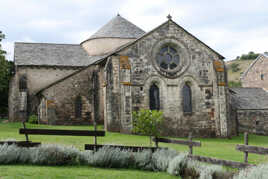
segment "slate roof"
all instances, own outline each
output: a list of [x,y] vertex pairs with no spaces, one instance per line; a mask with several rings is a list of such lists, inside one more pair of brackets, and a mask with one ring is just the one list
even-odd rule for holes
[[238,109],[268,109],[268,92],[267,92],[261,88],[230,88],[231,97],[231,101],[232,105],[236,107]]
[[118,15],[112,19],[105,25],[101,28],[94,34],[88,39],[101,38],[107,37],[118,38],[136,38],[134,39],[141,37],[144,33],[145,35],[145,31],[135,25],[119,15]]
[[40,43],[32,43],[16,42],[15,44],[14,57],[15,65],[40,66],[63,66],[78,67],[87,66],[95,62],[104,56],[89,56],[85,50],[78,44],[62,44]]

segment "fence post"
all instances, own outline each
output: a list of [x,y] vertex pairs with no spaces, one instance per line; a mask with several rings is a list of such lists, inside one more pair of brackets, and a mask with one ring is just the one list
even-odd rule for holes
[[[26,140],[28,143],[29,141],[28,134],[25,134]],[[25,121],[23,121],[23,126],[25,130],[26,128]]]
[[158,140],[157,136],[154,137],[155,141],[155,145],[157,149],[158,147]]
[[[244,145],[248,145],[248,134],[246,131],[244,134]],[[244,162],[247,163],[248,163],[248,152],[244,152]]]
[[[192,155],[193,153],[193,147],[191,143],[189,146],[189,154]],[[192,142],[192,132],[190,132],[188,138],[189,141]]]
[[[94,120],[94,128],[95,132],[98,131],[97,130],[96,120],[95,122]],[[94,140],[94,144],[97,145],[97,137],[95,133]]]

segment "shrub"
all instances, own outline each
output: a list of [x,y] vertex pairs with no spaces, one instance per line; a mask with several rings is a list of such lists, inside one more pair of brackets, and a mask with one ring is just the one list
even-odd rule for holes
[[178,155],[173,159],[170,161],[167,171],[169,174],[177,176],[180,175],[183,169],[184,167],[185,169],[186,160],[187,158],[187,154],[183,153],[179,155]]
[[35,115],[30,115],[28,119],[28,122],[32,124],[38,124],[38,117]]
[[213,175],[216,173],[220,173],[225,171],[223,167],[222,166],[214,165],[210,165],[206,164],[193,160],[188,160],[187,163],[187,168],[191,168],[197,172],[198,172],[200,177],[198,178],[201,179],[213,179]]
[[158,137],[160,134],[160,130],[164,119],[163,116],[163,112],[155,110],[147,110],[143,109],[137,112],[133,112],[133,116],[134,122],[133,131],[134,133],[138,133],[144,135],[146,135],[150,137],[150,144],[152,144],[152,136]]
[[91,157],[87,159],[89,165],[97,166],[98,167],[117,168],[122,168],[126,167],[127,168],[129,167],[130,157],[130,152],[126,151],[120,151],[120,149],[118,148],[113,148],[107,147],[105,146],[93,154],[87,156]]
[[234,179],[264,179],[268,178],[268,163],[266,164],[262,164],[255,167],[248,168],[241,171],[240,171],[238,175],[234,176]]
[[133,168],[137,169],[148,170],[152,170],[151,160],[152,156],[152,152],[149,150],[145,150],[143,151],[137,152],[133,152],[131,157],[132,157],[134,161],[133,164]]
[[161,149],[159,150],[158,150],[152,154],[152,163],[154,170],[161,171],[166,171],[168,167],[170,162],[174,157],[178,155],[178,153],[174,150]]
[[[14,145],[9,145],[5,144],[0,146],[0,164],[26,164],[49,165],[86,165],[98,167],[113,168],[131,168],[154,171],[165,171],[172,175],[176,175],[198,177],[201,179],[211,179],[216,176],[222,176],[219,178],[231,178],[230,175],[225,175],[225,171],[221,166],[209,165],[188,159],[186,153],[178,153],[174,150],[164,149],[158,150],[154,153],[148,150],[137,152],[133,152],[125,150],[121,150],[117,148],[105,147],[96,152],[90,151],[80,151],[76,148],[56,145],[42,145],[38,147],[28,148],[21,148]],[[268,174],[268,166],[267,164],[242,171],[235,179],[263,178],[267,178]]]
[[238,63],[233,63],[232,65],[231,63],[231,67],[230,65],[232,72],[236,72],[240,70],[239,65]]
[[65,147],[58,145],[53,144],[55,145],[49,144],[51,145],[43,145],[40,147],[32,148],[31,157],[31,163],[41,165],[72,165],[80,163],[78,162],[80,151],[77,149],[73,147]]

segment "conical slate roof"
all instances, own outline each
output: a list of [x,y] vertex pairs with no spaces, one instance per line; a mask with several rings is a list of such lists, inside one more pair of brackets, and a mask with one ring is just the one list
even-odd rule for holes
[[101,38],[107,37],[120,38],[138,38],[144,34],[146,33],[141,29],[118,14],[117,16],[112,19],[105,25],[88,39]]

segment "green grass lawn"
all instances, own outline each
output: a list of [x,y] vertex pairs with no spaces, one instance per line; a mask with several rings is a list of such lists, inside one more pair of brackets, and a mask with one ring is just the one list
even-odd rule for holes
[[118,169],[106,169],[96,168],[84,166],[64,166],[58,167],[52,166],[54,167],[42,166],[31,166],[17,165],[13,166],[9,165],[0,166],[0,179],[25,179],[23,178],[31,179],[85,179],[89,178],[100,179],[145,179],[149,178],[158,179],[166,178],[164,179],[178,179],[178,177],[172,176],[167,174],[163,172],[158,172],[140,171],[136,170]]
[[[29,166],[0,166],[0,179],[5,178],[20,178],[16,176],[19,175],[26,177],[32,173],[34,173],[35,178],[40,178],[43,174],[49,178],[65,178],[70,176],[70,178],[106,178],[104,177],[114,178],[174,178],[166,173],[158,173],[141,171],[131,170],[105,169],[100,169],[88,167],[51,167]],[[197,138],[193,140],[200,140],[203,146],[194,148],[194,154],[199,155],[213,157],[222,159],[231,160],[242,162],[243,160],[243,153],[235,150],[236,144],[243,144],[243,135],[229,139],[211,139]],[[88,144],[93,143],[93,137],[84,137],[62,136],[49,136],[33,135],[29,136],[31,141],[36,142],[49,143],[67,145],[72,145],[82,150],[84,149],[84,144]],[[149,146],[149,138],[145,136],[129,135],[107,132],[105,137],[98,137],[98,144],[122,144],[126,145]],[[19,140],[25,140],[25,136],[18,133],[18,129],[22,127],[22,123],[9,123],[7,124],[0,124],[0,140],[11,138]],[[55,126],[37,125],[27,124],[27,128],[39,128],[62,129],[71,129],[80,130],[93,129],[92,127],[82,126]],[[268,137],[264,136],[249,135],[249,145],[252,145],[268,147]],[[268,161],[268,156],[249,154],[249,163],[252,163],[256,164]],[[175,149],[179,151],[186,151],[189,149],[185,146],[172,144],[166,144],[160,143],[160,147],[167,147]],[[98,129],[102,129],[101,125]]]

